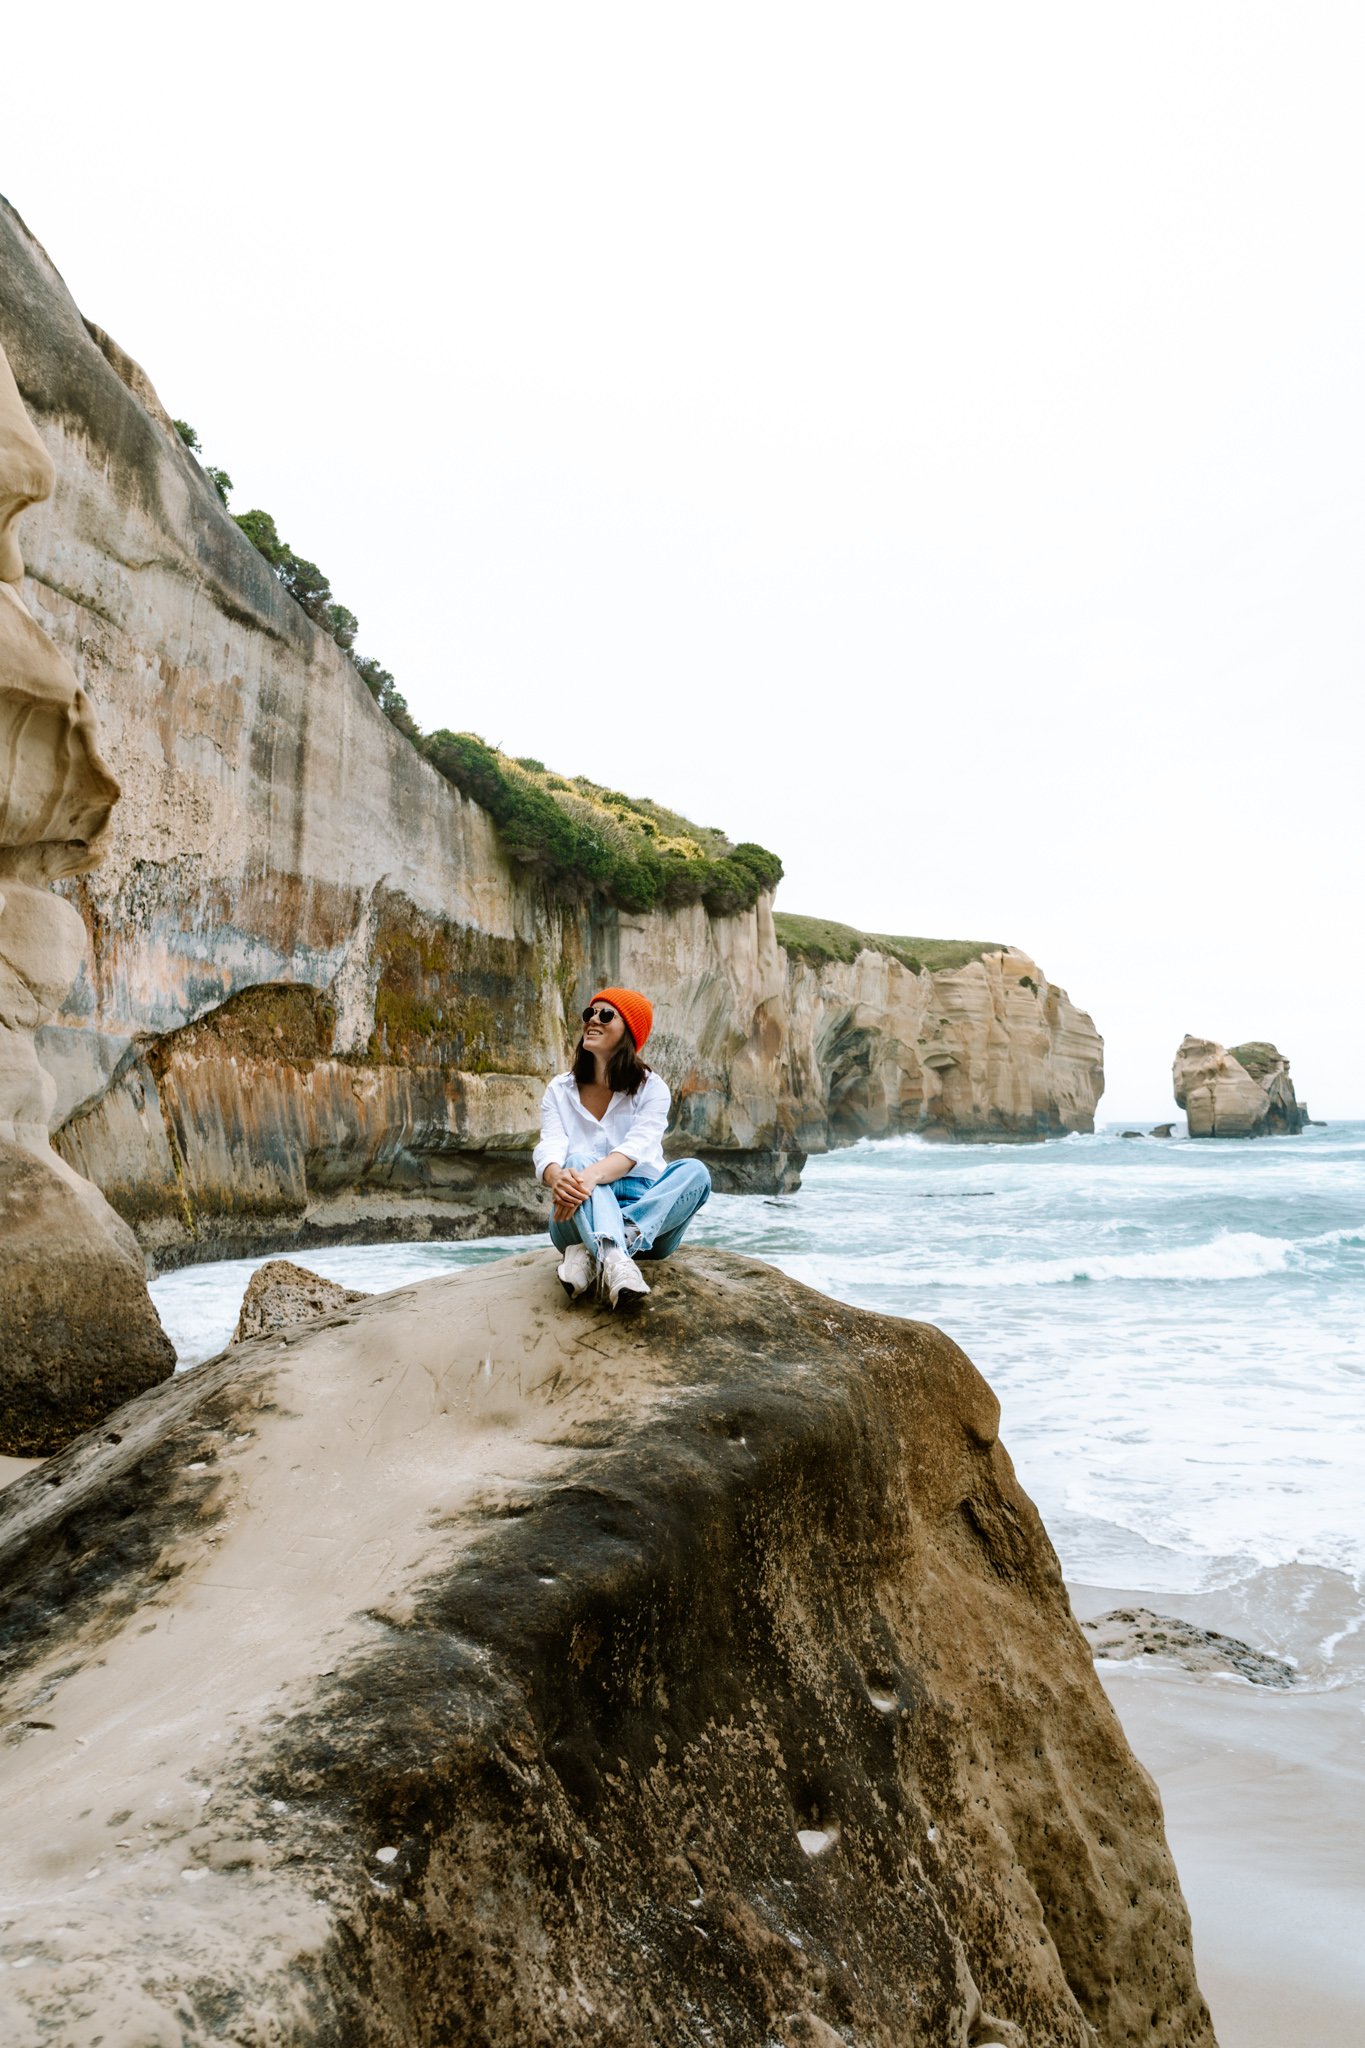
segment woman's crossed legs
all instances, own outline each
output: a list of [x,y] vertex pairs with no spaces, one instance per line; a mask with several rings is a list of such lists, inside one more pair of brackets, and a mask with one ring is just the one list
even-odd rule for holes
[[[580,1241],[595,1260],[601,1258],[601,1245],[611,1242],[637,1260],[663,1260],[677,1249],[692,1218],[711,1195],[711,1181],[706,1166],[694,1159],[673,1161],[656,1181],[648,1182],[629,1176],[599,1186],[566,1222],[550,1220],[550,1240],[562,1252]],[[566,1168],[581,1170],[594,1163],[584,1156],[574,1155],[564,1161]]]

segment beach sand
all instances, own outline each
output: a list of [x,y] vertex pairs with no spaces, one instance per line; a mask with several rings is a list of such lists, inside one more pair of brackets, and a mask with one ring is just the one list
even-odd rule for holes
[[[1357,1635],[1348,1646],[1356,1656],[1329,1687],[1312,1670],[1289,1692],[1270,1689],[1234,1677],[1192,1674],[1153,1660],[1099,1664],[1100,1674],[1136,1754],[1152,1773],[1161,1792],[1170,1842],[1191,1912],[1198,1974],[1222,2048],[1350,2048],[1365,2041],[1365,1680]],[[1139,1604],[1235,1634],[1237,1615],[1215,1601],[1071,1586],[1073,1605],[1081,1618]]]
[[0,1488],[20,1478],[42,1460],[0,1455]]

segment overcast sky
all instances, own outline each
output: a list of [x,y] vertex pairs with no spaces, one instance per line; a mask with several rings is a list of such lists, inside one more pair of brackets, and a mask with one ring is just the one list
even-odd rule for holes
[[3,186],[92,318],[113,332],[235,481],[234,510],[265,506],[295,550],[320,562],[424,725],[463,728],[772,846],[787,865],[778,905],[891,932],[1013,940],[1092,1012],[1107,1041],[1107,1116],[1170,1115],[1169,1060],[1182,1033],[1276,1039],[1315,1113],[1365,1115],[1360,825],[1365,492],[1365,11],[1357,5],[747,5],[237,6],[69,6],[6,104]]

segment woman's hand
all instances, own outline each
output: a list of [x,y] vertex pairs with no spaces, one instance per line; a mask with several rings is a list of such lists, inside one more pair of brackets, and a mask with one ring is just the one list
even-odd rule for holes
[[564,1222],[569,1221],[592,1192],[592,1184],[581,1171],[562,1168],[555,1177],[551,1189],[553,1200],[553,1213],[555,1221]]

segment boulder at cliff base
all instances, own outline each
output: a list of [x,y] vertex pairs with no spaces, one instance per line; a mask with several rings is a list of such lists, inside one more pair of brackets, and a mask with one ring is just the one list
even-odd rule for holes
[[0,1674],[9,1744],[0,1753],[6,1832],[5,1949],[26,1966],[0,1974],[0,2037],[7,2042],[362,2042],[369,2048],[694,2048],[844,2043],[873,2048],[1026,2041],[1034,2048],[1213,2048],[1158,1800],[1101,1690],[1046,1535],[997,1438],[998,1403],[962,1352],[937,1330],[845,1308],[755,1262],[703,1249],[667,1262],[632,1319],[565,1303],[543,1249],[372,1299],[314,1325],[251,1341],[153,1391],[0,1496]]
[[92,1186],[81,1182],[55,1159],[49,1164],[25,1148],[0,1139],[0,1454],[41,1457],[57,1450],[133,1396],[172,1374],[176,1356],[148,1294],[142,1256],[130,1231]]

